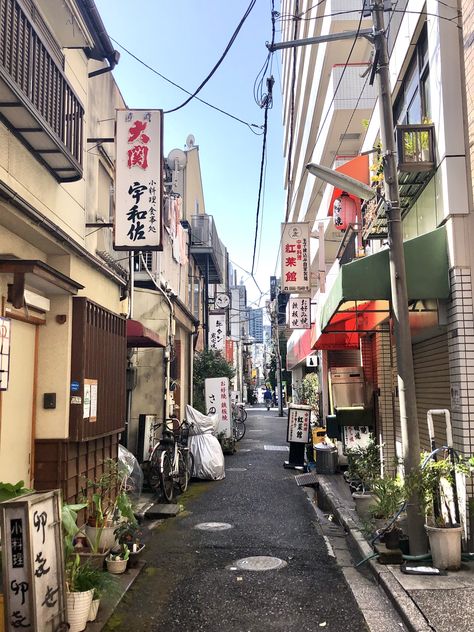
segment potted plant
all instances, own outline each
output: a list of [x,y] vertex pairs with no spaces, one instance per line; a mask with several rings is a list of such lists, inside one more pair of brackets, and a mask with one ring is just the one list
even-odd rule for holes
[[125,545],[121,545],[121,546],[116,552],[112,552],[108,555],[106,559],[107,569],[109,573],[116,574],[121,574],[125,572],[129,558],[130,554],[129,548]]
[[96,551],[104,551],[113,547],[116,543],[114,531],[120,518],[124,517],[133,523],[135,519],[129,497],[126,492],[126,484],[127,476],[119,462],[113,459],[109,459],[105,462],[104,471],[97,480],[87,480],[82,490],[82,497],[88,504],[89,514],[85,530],[85,534],[92,545],[92,549]]
[[381,461],[380,460],[380,447],[371,436],[366,446],[358,446],[346,450],[348,461],[348,469],[345,474],[346,481],[348,481],[352,491],[352,496],[356,505],[356,510],[360,518],[366,522],[370,520],[371,512],[371,508],[374,507],[377,501],[375,496],[372,491],[373,484],[375,480],[380,478]]
[[67,559],[78,554],[80,563],[88,565],[99,570],[103,569],[104,565],[104,561],[110,549],[100,550],[97,545],[98,543],[90,540],[84,532],[77,524],[78,512],[87,508],[88,503],[72,504],[65,503],[62,507],[62,525],[64,537],[64,542],[65,558]]
[[127,546],[129,550],[129,559],[128,566],[131,567],[135,566],[145,547],[142,537],[143,533],[136,521],[134,523],[125,521],[120,523],[115,530],[115,536],[119,544]]
[[67,605],[69,632],[80,632],[85,629],[89,616],[91,606],[93,599],[95,586],[102,571],[93,568],[87,564],[81,564],[79,555],[73,555],[67,560],[66,567]]
[[405,501],[405,491],[403,483],[399,477],[386,476],[374,479],[372,483],[371,489],[376,501],[375,505],[370,509],[370,513],[375,525],[378,529],[377,533],[380,540],[384,542],[387,548],[397,548],[399,543],[399,538],[402,533],[401,522],[397,517]]
[[461,541],[463,528],[460,523],[456,508],[456,499],[454,491],[456,485],[464,485],[464,477],[471,474],[474,463],[472,458],[468,461],[448,450],[439,457],[434,457],[426,453],[422,453],[422,464],[419,469],[411,473],[406,482],[408,493],[416,491],[426,519],[425,527],[428,537],[434,567],[443,570],[458,570],[461,565]]

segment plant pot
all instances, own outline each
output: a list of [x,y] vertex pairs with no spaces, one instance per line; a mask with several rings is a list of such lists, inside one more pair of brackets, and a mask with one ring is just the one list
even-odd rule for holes
[[358,515],[362,521],[369,522],[371,519],[371,510],[376,507],[377,503],[377,499],[373,494],[369,493],[363,493],[353,492],[352,497],[356,506],[356,510]]
[[143,552],[145,548],[145,544],[142,544],[140,548],[136,551],[134,553],[131,549],[130,551],[128,563],[128,568],[132,568],[136,567],[137,564],[142,555],[142,551]]
[[98,598],[92,600],[91,605],[89,610],[88,621],[91,622],[91,621],[95,621],[97,616],[99,607],[100,605],[100,598]]
[[116,544],[116,538],[114,532],[117,526],[117,525],[98,527],[87,525],[85,527],[85,532],[88,539],[92,546],[102,551],[113,548]]
[[425,528],[428,535],[431,554],[434,567],[443,570],[459,570],[461,565],[461,546],[462,526],[456,527],[439,528],[425,525]]
[[125,572],[127,565],[128,560],[121,559],[117,560],[113,560],[109,558],[106,558],[107,569],[109,573],[114,574],[121,574]]
[[94,593],[94,589],[82,592],[67,592],[67,613],[69,628],[69,632],[80,632],[86,628],[90,609]]
[[89,548],[85,547],[75,551],[79,554],[81,566],[86,563],[92,568],[100,570],[104,570],[104,565],[105,559],[109,553],[111,549],[106,549],[105,551],[95,552],[91,551]]

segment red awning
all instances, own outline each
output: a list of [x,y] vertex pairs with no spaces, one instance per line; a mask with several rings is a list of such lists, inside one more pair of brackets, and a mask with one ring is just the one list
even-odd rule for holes
[[157,333],[146,327],[138,321],[134,320],[126,320],[127,342],[127,347],[132,348],[147,348],[156,347],[163,348],[166,346],[160,339]]
[[[336,171],[353,178],[370,186],[370,179],[368,155],[362,155],[350,160],[339,167],[336,168]],[[344,189],[334,188],[328,211],[328,216],[333,216],[333,208],[335,200],[342,195]]]

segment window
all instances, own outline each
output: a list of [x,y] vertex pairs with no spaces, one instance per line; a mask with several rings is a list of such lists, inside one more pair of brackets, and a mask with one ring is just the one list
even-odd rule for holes
[[402,83],[394,108],[394,119],[396,123],[400,125],[407,124],[420,124],[430,118],[430,99],[429,78],[428,47],[426,29],[426,25],[421,33],[410,63]]

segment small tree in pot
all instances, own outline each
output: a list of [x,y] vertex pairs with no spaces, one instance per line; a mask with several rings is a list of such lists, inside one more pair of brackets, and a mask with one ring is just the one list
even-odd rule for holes
[[370,521],[371,509],[376,503],[376,499],[372,491],[374,481],[380,478],[381,465],[380,456],[380,447],[371,436],[369,442],[364,446],[358,446],[346,450],[348,461],[348,469],[345,473],[345,477],[351,488],[352,492],[352,496],[356,505],[356,510],[362,520]]

